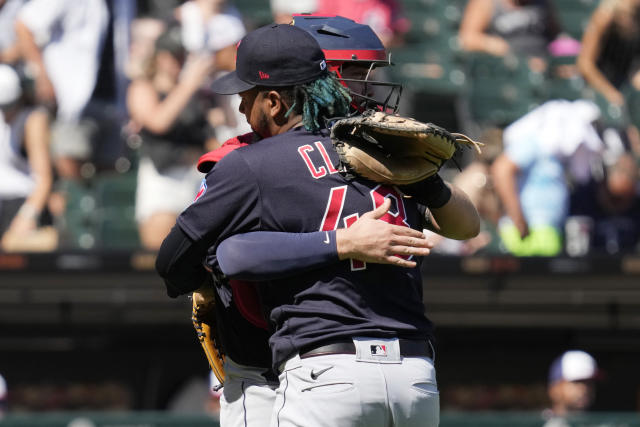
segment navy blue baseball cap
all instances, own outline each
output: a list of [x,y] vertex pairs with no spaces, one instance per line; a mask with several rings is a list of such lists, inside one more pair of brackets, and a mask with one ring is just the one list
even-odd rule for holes
[[303,29],[287,24],[271,24],[255,30],[246,35],[239,43],[236,60],[236,70],[214,81],[211,87],[212,91],[219,94],[235,94],[249,90],[256,86],[283,87],[307,83],[315,80],[328,72],[324,53],[315,39]]

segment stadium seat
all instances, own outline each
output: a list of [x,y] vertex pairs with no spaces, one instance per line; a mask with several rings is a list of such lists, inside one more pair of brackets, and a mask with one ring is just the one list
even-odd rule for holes
[[544,100],[545,86],[545,79],[542,74],[533,72],[528,68],[525,59],[513,56],[504,58],[481,54],[469,55],[467,72],[469,83],[466,95],[468,95],[471,118],[476,122],[483,125],[504,126],[512,122],[540,104]]
[[60,184],[60,191],[66,195],[66,212],[56,225],[60,233],[60,246],[69,249],[98,249],[105,250],[114,249],[135,248],[139,247],[138,232],[134,217],[136,182],[136,171],[130,171],[123,174],[112,172],[102,172],[85,181],[65,181]]
[[135,208],[136,176],[134,171],[123,174],[111,173],[98,176],[94,183],[95,195],[97,203],[96,218],[96,230],[99,246],[104,249],[112,249],[135,248],[139,246],[139,241],[137,227],[134,216]]

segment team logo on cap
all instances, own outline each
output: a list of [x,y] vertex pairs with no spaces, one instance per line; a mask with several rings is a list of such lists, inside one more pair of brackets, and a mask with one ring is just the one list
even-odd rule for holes
[[204,195],[207,189],[206,179],[203,178],[200,187],[194,200],[194,202],[196,201]]
[[326,69],[327,65],[325,60],[322,60],[320,63],[320,69],[324,71]]

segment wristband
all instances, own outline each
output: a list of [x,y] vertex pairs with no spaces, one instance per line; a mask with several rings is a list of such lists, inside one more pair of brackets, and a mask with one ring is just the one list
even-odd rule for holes
[[397,187],[404,193],[414,198],[417,202],[426,206],[431,209],[436,209],[442,207],[451,199],[452,193],[450,188],[438,174],[435,174],[421,181],[411,184],[400,186]]

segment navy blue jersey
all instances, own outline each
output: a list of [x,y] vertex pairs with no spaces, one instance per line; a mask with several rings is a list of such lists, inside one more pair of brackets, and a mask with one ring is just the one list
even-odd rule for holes
[[[178,224],[190,238],[210,246],[207,262],[215,266],[215,250],[219,242],[230,235],[259,230],[295,232],[307,232],[348,227],[361,215],[382,204],[386,196],[393,200],[392,209],[381,219],[396,224],[422,229],[423,217],[415,203],[401,197],[392,189],[364,180],[348,180],[337,171],[338,157],[328,137],[297,129],[233,151],[221,160],[206,177],[206,183],[197,200],[178,217]],[[300,349],[331,340],[356,336],[395,337],[414,339],[432,338],[432,324],[424,315],[420,268],[411,269],[346,260],[325,268],[271,282],[263,286],[263,302],[272,307],[271,320],[275,329],[271,342],[274,367],[278,365]]]

